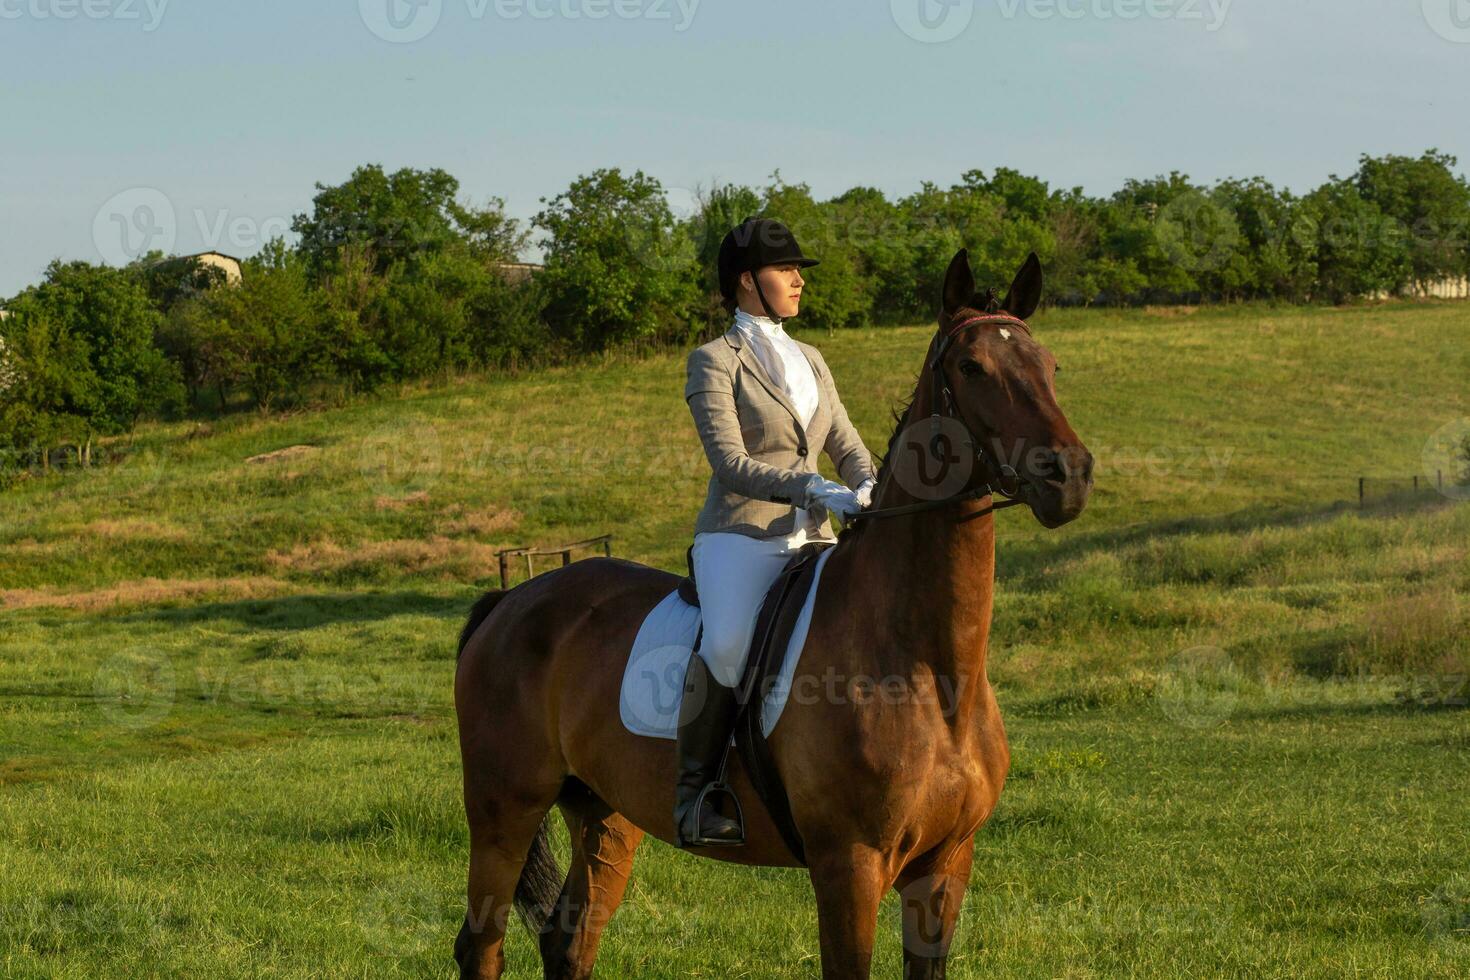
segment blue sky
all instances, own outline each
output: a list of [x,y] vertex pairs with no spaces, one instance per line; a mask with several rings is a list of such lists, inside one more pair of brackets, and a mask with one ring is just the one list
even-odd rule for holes
[[473,201],[502,196],[512,214],[527,219],[578,175],[604,165],[643,169],[669,188],[676,207],[713,179],[762,184],[774,170],[826,197],[861,183],[901,196],[928,180],[948,185],[967,169],[1005,165],[1096,194],[1111,193],[1126,178],[1181,170],[1202,181],[1259,174],[1299,192],[1354,168],[1359,152],[1417,154],[1431,146],[1470,159],[1470,0],[563,0],[0,0],[0,297],[36,280],[52,257],[117,260],[141,242],[247,254],[309,204],[315,181],[338,183],[359,163],[447,168]]

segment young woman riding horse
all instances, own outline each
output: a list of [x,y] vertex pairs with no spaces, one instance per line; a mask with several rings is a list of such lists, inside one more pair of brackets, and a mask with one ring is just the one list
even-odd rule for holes
[[[1004,727],[986,672],[993,595],[997,491],[1022,502],[1045,527],[1059,527],[1081,514],[1092,485],[1092,459],[1055,400],[1056,360],[1025,323],[1040,302],[1042,269],[1033,254],[1002,299],[977,292],[965,251],[958,253],[946,273],[937,330],[931,333],[912,396],[889,440],[871,500],[827,551],[792,689],[819,679],[825,696],[790,699],[767,740],[804,853],[803,862],[789,848],[734,755],[726,781],[744,802],[745,844],[695,847],[690,854],[737,863],[806,868],[816,899],[823,977],[860,980],[869,976],[880,900],[890,888],[901,894],[905,978],[942,978],[969,877],[976,833],[997,803],[1010,761]],[[591,978],[601,935],[621,901],[645,832],[673,845],[681,837],[670,805],[679,765],[669,741],[632,734],[621,720],[618,697],[635,638],[648,613],[678,587],[680,575],[621,559],[593,557],[480,598],[461,634],[455,689],[470,847],[466,918],[454,947],[462,978],[500,978],[512,904],[536,931],[547,978]],[[810,429],[797,429],[797,401],[765,391],[782,411],[742,412],[740,396],[763,386],[760,360],[740,356],[741,372],[723,375],[691,354],[692,406],[735,397],[738,443],[720,435],[716,470],[738,473],[703,514],[748,508],[744,522],[772,537],[793,533],[799,510],[850,508],[845,489],[813,490],[812,444],[798,450],[831,413],[820,448],[835,448],[844,480],[865,480],[859,441],[843,442],[835,393],[819,398]],[[749,288],[772,297],[771,321],[796,307],[776,304],[799,296],[799,272],[778,270],[751,277]],[[567,821],[573,861],[563,875],[548,846],[548,813],[555,805]],[[746,441],[776,446],[785,467],[751,458]],[[721,616],[719,570],[699,590]],[[831,383],[819,356],[809,357],[818,382]],[[714,821],[700,821],[707,836],[722,832]]]
[[[838,397],[832,378],[818,349],[786,335],[781,321],[798,314],[804,281],[799,270],[819,263],[803,254],[791,230],[776,220],[751,218],[727,234],[718,253],[718,277],[724,303],[735,319],[725,334],[690,353],[684,394],[713,471],[696,525],[691,556],[702,612],[702,636],[686,673],[678,734],[678,777],[675,790],[675,819],[680,847],[743,844],[741,824],[718,813],[711,798],[699,794],[714,778],[738,710],[737,693],[761,601],[788,560],[810,540],[835,541],[826,517],[829,510],[844,520],[867,503],[875,477],[871,458]],[[817,470],[818,450],[827,453],[849,486],[824,479]]]

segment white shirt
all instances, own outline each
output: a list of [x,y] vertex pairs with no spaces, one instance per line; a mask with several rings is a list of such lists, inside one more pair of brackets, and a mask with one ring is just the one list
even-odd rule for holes
[[780,322],[763,316],[753,316],[742,309],[735,312],[734,326],[773,381],[790,399],[797,410],[803,427],[809,424],[819,402],[818,383],[811,365],[795,340],[786,334]]
[[[809,424],[819,402],[819,387],[812,366],[796,342],[784,330],[780,322],[763,316],[755,316],[737,308],[733,327],[741,336],[773,381],[790,399],[797,410],[803,429]],[[795,549],[814,537],[828,518],[825,511],[818,513],[808,509],[798,509],[794,530],[786,542],[788,548]]]

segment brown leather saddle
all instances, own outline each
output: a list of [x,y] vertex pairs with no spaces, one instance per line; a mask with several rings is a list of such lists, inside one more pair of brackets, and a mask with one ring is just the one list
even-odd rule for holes
[[[766,696],[777,683],[791,635],[814,579],[816,558],[834,542],[812,541],[802,546],[788,561],[767,591],[756,619],[756,624],[737,696],[739,707],[734,725],[736,747],[754,787],[794,857],[805,865],[804,844],[790,811],[789,799],[762,730],[761,707]],[[685,554],[689,574],[677,585],[681,599],[698,607],[697,585],[694,576],[691,545]],[[725,814],[742,822],[738,802],[724,783],[728,747],[711,790],[713,796],[730,799],[734,814]],[[693,650],[698,650],[703,631],[701,625]]]

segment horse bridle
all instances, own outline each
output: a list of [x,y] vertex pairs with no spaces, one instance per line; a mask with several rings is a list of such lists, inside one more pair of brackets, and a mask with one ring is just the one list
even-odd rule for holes
[[975,457],[988,472],[987,481],[977,488],[939,499],[887,508],[862,510],[848,518],[849,523],[864,519],[896,516],[939,508],[963,501],[998,495],[1005,499],[955,520],[959,523],[980,517],[997,510],[1021,504],[1021,479],[1013,467],[994,458],[980,442],[962,416],[943,369],[943,358],[957,335],[966,328],[979,324],[1004,323],[1019,326],[1029,334],[1029,327],[1024,320],[1005,313],[988,313],[968,318],[950,328],[942,339],[929,366],[938,392],[936,410],[931,413],[928,449],[931,458],[943,462],[946,458],[940,453],[941,416],[952,419],[966,432],[965,443],[975,450]]

